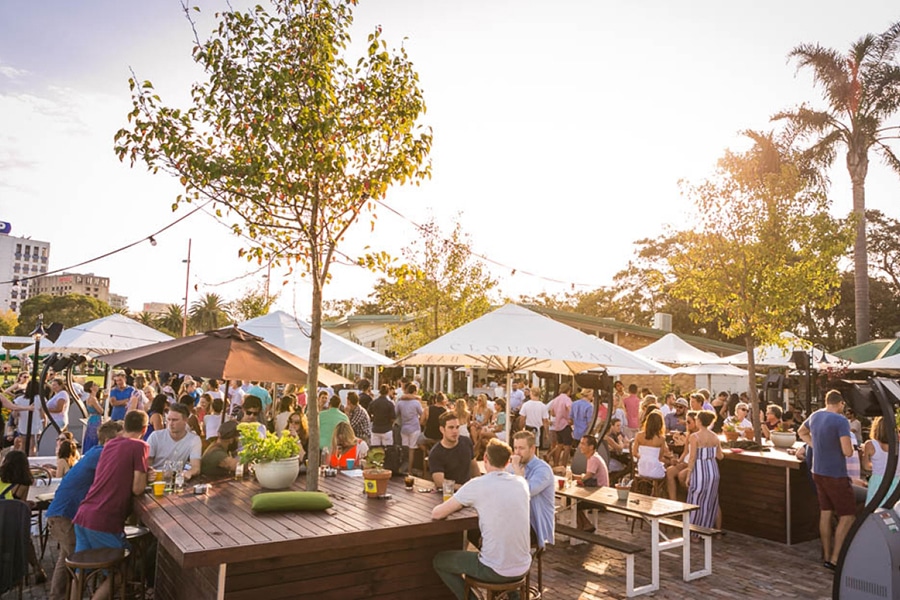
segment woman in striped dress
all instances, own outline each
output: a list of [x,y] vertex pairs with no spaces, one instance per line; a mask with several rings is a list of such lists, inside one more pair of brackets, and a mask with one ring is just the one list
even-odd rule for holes
[[687,503],[698,505],[699,509],[692,515],[692,522],[703,527],[720,528],[721,524],[718,496],[719,481],[720,477],[717,461],[723,459],[723,454],[718,436],[710,431],[709,427],[715,422],[716,416],[713,411],[700,410],[697,417],[699,430],[690,436],[689,443],[690,450],[687,480],[688,490]]

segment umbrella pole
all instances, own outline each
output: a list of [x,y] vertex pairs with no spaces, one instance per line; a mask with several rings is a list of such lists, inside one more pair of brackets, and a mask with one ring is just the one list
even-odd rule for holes
[[506,408],[507,416],[505,424],[506,443],[512,447],[511,432],[511,420],[512,416],[510,403],[511,399],[512,373],[511,371],[507,371],[506,394]]

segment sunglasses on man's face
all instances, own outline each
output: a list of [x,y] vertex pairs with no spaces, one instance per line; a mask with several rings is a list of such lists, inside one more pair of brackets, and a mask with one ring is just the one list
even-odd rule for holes
[[250,416],[257,416],[260,414],[259,411],[246,411],[246,414]]

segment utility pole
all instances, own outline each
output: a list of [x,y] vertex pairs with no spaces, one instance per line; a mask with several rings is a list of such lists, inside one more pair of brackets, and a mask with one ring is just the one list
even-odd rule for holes
[[189,237],[187,258],[184,262],[186,263],[186,274],[185,291],[184,304],[182,328],[182,337],[186,336],[187,327],[188,309],[189,284],[191,255],[191,245],[192,241]]

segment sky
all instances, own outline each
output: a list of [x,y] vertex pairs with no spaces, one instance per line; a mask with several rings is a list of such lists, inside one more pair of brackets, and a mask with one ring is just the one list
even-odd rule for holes
[[[698,182],[711,174],[725,149],[746,147],[739,131],[770,128],[770,115],[805,101],[822,106],[808,73],[798,73],[785,57],[796,44],[811,42],[843,50],[863,34],[882,31],[900,17],[897,2],[862,0],[851,5],[833,0],[759,1],[667,1],[359,0],[352,34],[358,45],[379,24],[390,46],[404,45],[419,74],[428,110],[422,121],[433,129],[432,178],[418,187],[393,187],[384,202],[403,216],[380,208],[374,232],[363,218],[340,249],[356,257],[367,247],[396,255],[418,236],[414,225],[435,218],[448,233],[458,217],[475,253],[487,256],[501,297],[590,290],[608,284],[633,255],[634,241],[690,225],[691,204],[680,192],[679,179]],[[127,81],[131,73],[152,81],[165,104],[186,107],[190,84],[203,75],[191,59],[192,33],[178,0],[3,1],[0,5],[0,221],[12,222],[13,234],[51,242],[50,270],[62,269],[146,238],[189,212],[170,208],[181,187],[170,177],[118,162],[112,142],[132,106]],[[109,276],[111,292],[127,296],[131,310],[140,311],[144,302],[183,303],[188,239],[192,240],[189,302],[208,292],[230,300],[264,284],[265,271],[237,256],[243,241],[202,210],[155,237],[117,254],[71,271]],[[900,180],[872,156],[867,188],[867,205],[900,219]],[[310,312],[310,283],[274,267],[269,292],[280,294],[276,307],[307,317]],[[366,297],[376,276],[358,267],[336,265],[324,299]],[[833,213],[843,216],[850,208],[850,182],[840,157],[832,175]],[[224,2],[201,0],[200,35],[213,27],[212,15]]]

